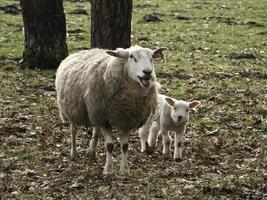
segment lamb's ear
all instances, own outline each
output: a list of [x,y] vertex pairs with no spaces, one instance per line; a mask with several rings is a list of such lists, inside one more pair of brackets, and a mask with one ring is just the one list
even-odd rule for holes
[[173,106],[175,102],[174,101],[173,99],[166,97],[165,99],[167,103],[171,106]]
[[162,47],[160,48],[159,48],[153,51],[153,58],[155,59],[159,59],[157,58],[164,60],[165,60],[165,57],[163,53],[164,50],[168,50],[166,49],[168,48]]
[[193,102],[189,102],[189,107],[192,109],[194,109],[201,105],[202,104],[198,101],[191,101]]
[[116,50],[107,50],[106,53],[112,56],[120,58],[128,59],[129,55],[129,53],[125,50],[121,48],[117,48]]

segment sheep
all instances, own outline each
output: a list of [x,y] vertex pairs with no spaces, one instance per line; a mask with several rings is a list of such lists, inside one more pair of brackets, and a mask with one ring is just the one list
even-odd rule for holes
[[96,148],[99,135],[103,133],[106,152],[106,161],[103,174],[108,175],[113,174],[112,165],[112,154],[114,147],[112,136],[112,129],[117,129],[119,133],[121,153],[120,172],[123,176],[129,172],[127,159],[129,132],[142,126],[146,121],[150,113],[155,111],[157,103],[156,74],[155,76],[154,63],[155,59],[164,58],[163,51],[167,48],[159,48],[155,50],[138,46],[133,46],[127,49],[119,48],[115,50],[93,49],[80,51],[69,56],[61,63],[57,70],[55,83],[57,94],[57,101],[60,113],[61,119],[70,123],[71,143],[70,155],[72,159],[77,159],[78,155],[76,144],[76,135],[78,126],[93,127],[93,136],[89,146],[89,157],[93,160],[96,156]]
[[141,138],[141,152],[146,151],[148,147],[150,150],[154,149],[156,145],[157,138],[160,134],[162,136],[163,150],[163,155],[170,156],[170,149],[172,138],[171,140],[170,132],[175,132],[174,153],[174,160],[179,161],[182,159],[182,150],[183,136],[186,130],[186,126],[189,119],[189,115],[190,109],[196,109],[201,103],[198,101],[187,102],[182,100],[177,100],[161,94],[158,95],[159,103],[158,110],[155,115],[150,115],[146,123],[143,127],[139,129],[139,134]]

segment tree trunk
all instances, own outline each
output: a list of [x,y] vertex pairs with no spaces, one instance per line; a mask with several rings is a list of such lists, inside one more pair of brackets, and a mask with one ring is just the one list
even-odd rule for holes
[[66,42],[66,22],[63,4],[63,0],[20,0],[24,25],[25,39],[22,66],[32,68],[57,68],[60,63],[68,54],[68,50]]
[[131,42],[130,38],[131,34],[131,27],[132,5],[132,0],[91,0],[91,47],[95,48],[94,47],[110,49],[115,49],[118,47],[126,48],[131,46]]

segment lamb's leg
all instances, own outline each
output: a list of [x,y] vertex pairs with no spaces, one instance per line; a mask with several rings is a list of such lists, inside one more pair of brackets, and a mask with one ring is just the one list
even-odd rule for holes
[[160,131],[162,135],[163,152],[164,155],[168,157],[170,156],[170,150],[171,138],[169,134],[169,131],[167,130],[160,130]]
[[95,127],[94,129],[93,127],[93,132],[92,137],[90,141],[89,151],[88,155],[89,153],[89,159],[93,161],[97,160],[96,159],[96,149],[98,141],[101,131],[99,127]]
[[72,124],[70,124],[71,141],[71,148],[70,155],[72,160],[76,160],[78,157],[78,155],[76,143],[77,127]]
[[148,143],[150,147],[154,148],[156,147],[158,132],[159,134],[160,127],[157,121],[154,121],[151,126],[151,127],[148,139]]
[[123,133],[120,135],[120,139],[121,155],[122,155],[121,158],[120,169],[120,173],[121,175],[125,175],[125,174],[129,173],[127,158],[128,152],[128,145],[129,133]]
[[111,135],[112,133],[110,129],[102,128],[101,127],[101,132],[102,132],[105,139],[106,158],[106,164],[105,162],[104,172],[102,172],[106,175],[109,175],[113,173],[112,164],[112,154],[114,147],[113,141],[112,139],[112,135]]
[[185,131],[185,127],[183,127],[183,128],[175,133],[175,141],[174,156],[174,160],[177,161],[181,161],[182,159],[183,142],[183,136]]

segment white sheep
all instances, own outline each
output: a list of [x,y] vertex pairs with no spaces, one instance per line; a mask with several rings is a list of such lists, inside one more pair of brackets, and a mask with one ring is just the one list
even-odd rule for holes
[[182,152],[183,136],[185,132],[187,123],[189,119],[189,115],[190,109],[196,109],[200,105],[200,101],[196,101],[188,102],[174,99],[164,95],[158,94],[159,102],[158,110],[155,115],[150,115],[146,123],[143,127],[139,129],[139,134],[141,138],[141,151],[144,152],[148,146],[152,149],[154,149],[156,145],[157,138],[160,134],[162,136],[163,154],[170,156],[170,148],[172,140],[170,134],[171,132],[175,132],[174,153],[174,160],[182,160]]
[[114,148],[112,137],[112,129],[116,128],[119,133],[121,151],[122,155],[120,169],[120,174],[126,174],[128,171],[127,157],[129,132],[134,129],[141,127],[146,121],[150,113],[155,111],[157,100],[156,78],[154,70],[154,61],[155,59],[164,57],[162,51],[166,48],[160,48],[155,50],[134,46],[127,49],[119,48],[113,51],[109,50],[97,49],[85,50],[68,56],[60,65],[57,71],[55,85],[56,83],[57,99],[62,120],[70,122],[71,142],[71,156],[74,160],[78,155],[76,145],[76,132],[78,126],[94,127],[92,140],[90,141],[89,154],[93,160],[95,157],[98,138],[101,133],[104,135],[106,152],[106,161],[104,169],[104,174],[112,174],[112,152]]

